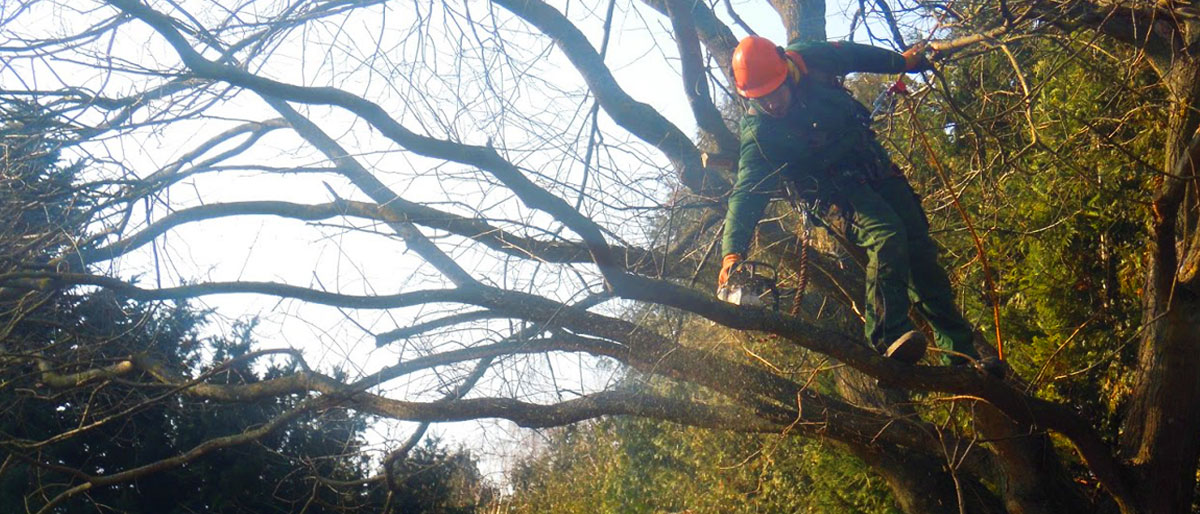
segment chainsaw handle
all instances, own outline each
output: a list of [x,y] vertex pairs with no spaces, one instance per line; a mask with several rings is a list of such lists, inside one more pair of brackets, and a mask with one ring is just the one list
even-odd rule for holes
[[759,268],[768,268],[771,272],[773,278],[777,279],[778,275],[778,269],[773,265],[762,261],[746,260],[741,260],[734,264],[730,271],[731,276],[746,267],[745,271],[752,275],[757,275],[759,271]]

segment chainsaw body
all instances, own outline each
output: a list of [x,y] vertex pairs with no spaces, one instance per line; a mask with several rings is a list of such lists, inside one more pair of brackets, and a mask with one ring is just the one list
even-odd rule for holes
[[778,309],[779,303],[778,277],[776,268],[769,264],[756,261],[739,261],[733,268],[726,283],[717,292],[718,299],[730,303],[743,306],[754,306],[759,307],[766,306],[769,301],[772,308]]

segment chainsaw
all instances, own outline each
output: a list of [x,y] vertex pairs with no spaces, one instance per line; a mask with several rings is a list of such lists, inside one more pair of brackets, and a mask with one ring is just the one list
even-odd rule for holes
[[769,264],[756,261],[740,261],[734,265],[730,272],[727,282],[719,288],[717,295],[720,300],[737,305],[761,307],[766,306],[768,300],[772,308],[778,310],[780,294],[778,287],[778,273],[776,268]]

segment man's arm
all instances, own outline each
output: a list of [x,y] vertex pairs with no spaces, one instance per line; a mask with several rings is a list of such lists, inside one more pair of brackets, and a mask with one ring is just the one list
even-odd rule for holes
[[778,189],[779,173],[782,162],[771,163],[765,152],[773,146],[768,142],[760,141],[758,126],[752,122],[743,122],[737,180],[731,193],[724,228],[722,244],[722,255],[735,254],[745,256],[756,226],[762,217],[770,198],[770,192]]
[[908,71],[910,64],[903,54],[882,48],[850,42],[798,42],[788,46],[788,50],[798,52],[810,71],[818,71],[834,75],[843,75],[856,72],[879,73],[900,73]]

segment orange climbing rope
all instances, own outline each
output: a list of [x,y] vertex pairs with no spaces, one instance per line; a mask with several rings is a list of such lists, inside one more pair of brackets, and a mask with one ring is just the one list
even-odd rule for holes
[[998,358],[1004,361],[1005,355],[1000,320],[998,295],[991,268],[981,239],[968,213],[959,201],[958,196],[950,182],[943,165],[938,159],[929,142],[923,126],[916,115],[916,109],[912,108],[910,112],[910,121],[924,148],[927,156],[937,173],[940,180],[949,192],[953,204],[963,219],[972,237],[983,269],[985,281],[993,313]]

